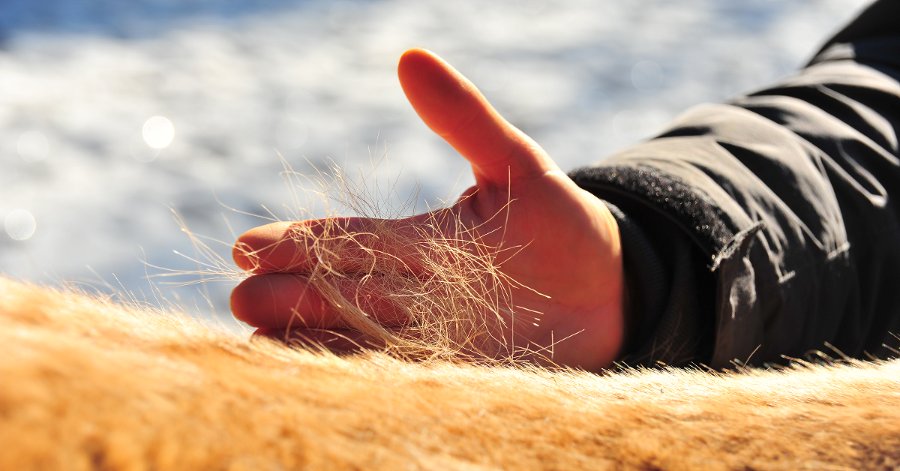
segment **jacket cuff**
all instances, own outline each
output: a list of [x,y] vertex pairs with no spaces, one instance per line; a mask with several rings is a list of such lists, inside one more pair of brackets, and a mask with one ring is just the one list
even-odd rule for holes
[[618,223],[623,253],[623,263],[626,291],[625,297],[626,343],[618,362],[630,366],[653,366],[662,365],[681,366],[694,362],[709,362],[713,341],[712,301],[715,297],[714,287],[703,258],[685,233],[667,221],[659,219],[657,215],[635,208],[625,210],[614,204],[604,201]]

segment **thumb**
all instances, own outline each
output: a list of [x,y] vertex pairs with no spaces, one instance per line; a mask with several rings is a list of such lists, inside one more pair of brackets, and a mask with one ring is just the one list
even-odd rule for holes
[[433,53],[422,49],[412,49],[405,52],[399,62],[398,73],[402,88],[416,112],[425,123],[459,152],[470,162],[479,185],[485,184],[505,186],[512,180],[540,175],[551,170],[559,170],[556,165],[537,143],[504,119],[469,80]]

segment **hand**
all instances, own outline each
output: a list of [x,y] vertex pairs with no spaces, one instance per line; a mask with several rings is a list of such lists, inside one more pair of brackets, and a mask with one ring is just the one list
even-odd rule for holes
[[[254,272],[232,292],[232,310],[237,318],[267,331],[283,329],[298,317],[304,326],[331,329],[347,329],[335,309],[310,284],[307,277],[317,262],[309,241],[296,230],[301,226],[307,235],[325,227],[339,227],[344,231],[368,234],[373,225],[386,224],[413,239],[425,237],[469,238],[489,247],[515,248],[516,254],[496,259],[507,285],[498,287],[511,295],[514,314],[535,322],[508,323],[496,341],[530,345],[531,350],[540,350],[556,364],[595,370],[608,366],[621,351],[624,336],[623,305],[624,282],[618,226],[604,203],[576,185],[533,140],[502,118],[471,82],[436,55],[416,48],[403,54],[397,70],[404,92],[423,121],[470,162],[476,182],[452,207],[398,221],[346,218],[269,224],[245,232],[235,244],[234,259],[240,268]],[[405,322],[392,311],[391,303],[378,297],[377,283],[370,283],[351,298],[385,327],[393,328]],[[392,270],[406,271],[409,276],[421,276],[422,264],[410,257],[408,247],[375,237],[370,242],[385,259],[393,260]],[[353,291],[363,267],[337,264],[330,266],[343,290]],[[344,244],[330,250],[361,250]]]

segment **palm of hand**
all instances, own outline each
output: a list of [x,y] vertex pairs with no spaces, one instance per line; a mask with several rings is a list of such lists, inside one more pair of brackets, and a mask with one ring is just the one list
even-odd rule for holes
[[[397,222],[412,226],[434,218],[435,214],[464,228],[465,237],[475,237],[488,246],[511,250],[515,255],[500,258],[499,269],[516,283],[506,287],[512,295],[513,316],[536,319],[523,322],[510,322],[501,340],[540,352],[532,358],[547,357],[556,364],[596,370],[612,363],[621,348],[623,336],[623,281],[618,228],[607,208],[597,198],[578,188],[532,140],[501,118],[471,83],[433,54],[420,50],[411,50],[401,60],[399,72],[404,91],[423,120],[471,162],[477,184],[451,208]],[[303,296],[296,284],[284,284],[285,274],[302,272],[308,265],[298,262],[297,252],[303,249],[294,242],[288,258],[279,245],[290,231],[283,225],[271,225],[249,231],[236,244],[235,259],[240,267],[260,273],[241,284],[231,296],[234,315],[260,328],[282,328],[285,309],[330,328],[335,323],[316,306],[305,311],[293,299]],[[357,219],[349,225],[366,223]]]
[[596,370],[612,361],[619,352],[623,335],[621,259],[617,228],[609,211],[596,197],[581,190],[562,172],[550,171],[536,177],[510,183],[510,187],[481,188],[470,198],[463,199],[453,208],[468,227],[479,227],[481,232],[490,234],[486,239],[486,245],[508,248],[514,254],[500,263],[500,269],[520,286],[513,290],[513,300],[517,312],[523,317],[508,334],[512,343],[526,346],[548,356],[551,348],[553,363]]

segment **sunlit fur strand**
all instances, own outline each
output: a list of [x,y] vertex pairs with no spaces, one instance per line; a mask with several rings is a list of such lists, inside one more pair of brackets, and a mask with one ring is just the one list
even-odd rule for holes
[[[321,224],[296,223],[291,225],[290,239],[280,242],[304,247],[294,256],[312,258],[315,262],[300,273],[312,289],[338,313],[343,323],[367,335],[361,346],[377,345],[381,351],[402,359],[438,358],[500,364],[530,359],[551,366],[550,346],[535,347],[515,336],[513,324],[540,323],[540,314],[520,308],[514,304],[513,290],[531,290],[502,272],[501,264],[525,248],[488,245],[481,227],[469,227],[451,212],[444,209],[400,234],[392,218],[398,215],[387,213],[376,203],[382,195],[370,195],[335,166],[329,174],[319,172],[314,180],[296,172],[284,161],[286,182],[293,193],[315,188],[315,197],[322,201],[336,200],[351,212],[371,220],[365,232],[352,232],[341,226],[338,219],[320,218]],[[360,294],[339,289],[338,284],[377,280],[379,289],[406,321],[400,328],[386,328],[377,322],[374,314],[358,301]],[[168,272],[165,276],[239,280],[247,274],[235,270],[230,263],[217,256],[204,240],[182,225],[202,258],[199,272]],[[409,276],[410,269],[396,254],[379,247],[403,247],[420,266],[421,276]],[[296,328],[306,327],[301,313],[297,313],[290,325]],[[246,249],[243,253],[248,260],[259,260],[255,253]],[[514,200],[492,217],[503,217]],[[294,207],[292,217],[299,219],[307,218]],[[349,265],[354,268],[350,274],[343,268]],[[370,244],[373,239],[379,242],[378,248]]]

